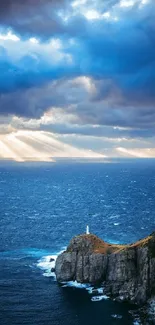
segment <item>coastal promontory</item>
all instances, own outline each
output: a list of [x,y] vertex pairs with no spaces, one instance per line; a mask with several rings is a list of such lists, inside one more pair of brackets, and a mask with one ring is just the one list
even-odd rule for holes
[[76,281],[80,283],[89,283],[93,285],[100,285],[104,287],[105,294],[118,300],[131,302],[141,304],[145,303],[155,295],[155,233],[153,233],[147,237],[129,245],[116,245],[104,242],[103,240],[92,234],[84,234],[74,237],[70,242],[66,250],[57,257],[55,270],[57,281],[60,283],[66,281]]

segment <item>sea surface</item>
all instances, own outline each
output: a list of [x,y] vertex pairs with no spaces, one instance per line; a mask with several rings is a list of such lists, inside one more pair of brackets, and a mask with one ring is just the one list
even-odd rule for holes
[[133,320],[129,312],[132,306],[110,300],[103,296],[100,301],[94,301],[90,288],[84,288],[75,283],[70,283],[63,286],[58,285],[51,270],[53,265],[50,261],[51,256],[55,256],[66,247],[72,237],[85,232],[86,225],[90,225],[90,231],[105,240],[114,243],[131,243],[149,234],[155,230],[155,160],[145,160],[143,161],[136,161],[113,163],[84,163],[68,162],[46,163],[0,163],[0,325],[7,325],[88,325],[139,324],[137,320]]

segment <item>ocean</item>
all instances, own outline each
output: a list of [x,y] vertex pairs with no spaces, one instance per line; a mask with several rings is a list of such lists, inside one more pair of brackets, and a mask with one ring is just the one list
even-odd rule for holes
[[53,263],[49,261],[52,256],[56,257],[59,252],[65,249],[72,237],[85,232],[87,224],[90,228],[90,231],[106,241],[114,243],[130,243],[148,235],[155,230],[155,160],[132,160],[128,162],[108,163],[83,163],[73,162],[39,163],[22,163],[0,162],[0,293],[0,324],[5,325],[88,325],[139,324],[138,320],[132,318],[130,312],[133,307],[128,304],[115,302],[105,297],[99,301],[93,301],[91,290],[75,283],[71,283],[61,286],[57,284],[55,277],[51,270]]

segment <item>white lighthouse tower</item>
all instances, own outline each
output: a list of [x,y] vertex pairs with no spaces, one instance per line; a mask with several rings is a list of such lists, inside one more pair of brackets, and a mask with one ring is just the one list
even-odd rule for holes
[[89,226],[87,224],[86,229],[86,233],[87,235],[90,234],[89,230]]

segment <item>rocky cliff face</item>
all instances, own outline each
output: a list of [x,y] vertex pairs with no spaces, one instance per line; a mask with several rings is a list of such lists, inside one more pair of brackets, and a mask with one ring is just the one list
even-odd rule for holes
[[93,234],[76,236],[72,239],[66,251],[59,255],[56,261],[56,273],[57,281],[59,282],[75,280],[81,283],[100,284],[104,286],[105,293],[117,299],[140,303],[144,303],[155,294],[155,232],[152,235],[131,245],[114,245],[106,243]]

